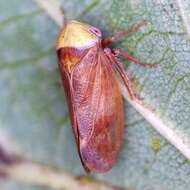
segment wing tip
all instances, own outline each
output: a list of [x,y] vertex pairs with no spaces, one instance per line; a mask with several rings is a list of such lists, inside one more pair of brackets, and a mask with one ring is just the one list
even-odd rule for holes
[[108,171],[112,168],[115,163],[117,159],[116,158],[112,158],[104,159],[98,156],[96,152],[89,151],[85,148],[81,150],[79,155],[80,157],[81,162],[83,166],[83,167],[87,173],[93,172],[100,173],[104,173]]

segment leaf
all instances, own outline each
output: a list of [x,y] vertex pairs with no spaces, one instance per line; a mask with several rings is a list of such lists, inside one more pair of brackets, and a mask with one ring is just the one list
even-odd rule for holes
[[[48,15],[44,12],[34,3],[30,1],[12,0],[11,4],[4,0],[0,0],[0,37],[1,41],[0,48],[0,125],[0,134],[5,134],[16,150],[28,158],[61,168],[67,169],[80,175],[84,174],[77,153],[68,117],[67,109],[56,60],[55,44],[56,36],[59,30],[55,23],[49,19]],[[190,119],[189,104],[190,100],[189,91],[189,64],[190,56],[188,14],[189,3],[181,0],[169,0],[151,1],[147,0],[95,1],[75,0],[71,1],[61,1],[68,18],[76,19],[78,18],[102,29],[106,35],[125,29],[144,19],[148,20],[150,24],[137,33],[124,38],[121,42],[116,43],[115,46],[122,47],[135,56],[148,63],[160,63],[157,68],[150,69],[131,64],[127,68],[136,90],[145,103],[153,109],[167,127],[171,131],[188,147],[190,147],[190,132],[189,127]],[[103,174],[93,174],[94,177],[106,180],[111,183],[135,189],[146,189],[185,190],[190,186],[190,165],[188,160],[171,144],[158,134],[142,116],[136,112],[134,108],[126,103],[126,126],[125,143],[118,162],[110,172]],[[28,189],[28,186],[9,183],[3,185],[4,189]],[[30,187],[30,189],[42,189],[38,187]]]

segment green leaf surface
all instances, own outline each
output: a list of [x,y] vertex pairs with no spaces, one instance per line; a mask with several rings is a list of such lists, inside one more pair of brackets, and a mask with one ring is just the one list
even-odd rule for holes
[[[31,0],[14,0],[10,1],[0,0],[0,7],[0,124],[0,133],[6,134],[16,150],[30,159],[68,170],[81,175],[85,174],[79,160],[68,116],[67,109],[56,58],[55,43],[59,29],[53,21]],[[105,36],[123,30],[145,19],[150,23],[138,32],[125,38],[113,45],[123,48],[146,63],[158,63],[157,68],[144,68],[124,61],[136,91],[146,104],[150,105],[163,121],[186,145],[190,147],[190,64],[190,46],[188,28],[183,15],[189,14],[190,3],[186,1],[162,0],[158,1],[146,0],[126,0],[116,1],[96,0],[92,1],[84,0],[76,0],[70,1],[62,0],[62,5],[68,18],[73,19],[79,19],[101,28]],[[168,142],[153,129],[147,121],[126,103],[126,121],[125,142],[117,164],[110,172],[103,174],[92,174],[92,176],[121,186],[139,190],[185,190],[190,188],[190,163],[173,145]],[[21,189],[40,190],[48,188],[33,187],[15,183],[2,183],[3,190],[14,189]],[[179,9],[179,5],[183,5],[183,9]]]

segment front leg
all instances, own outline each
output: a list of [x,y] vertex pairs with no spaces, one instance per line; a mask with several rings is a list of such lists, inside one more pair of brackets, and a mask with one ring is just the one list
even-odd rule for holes
[[110,45],[115,41],[117,41],[121,39],[123,37],[135,32],[139,31],[139,30],[142,26],[147,25],[147,21],[144,20],[142,21],[138,24],[131,27],[127,30],[126,31],[122,31],[114,35],[102,40],[102,47],[104,48]]

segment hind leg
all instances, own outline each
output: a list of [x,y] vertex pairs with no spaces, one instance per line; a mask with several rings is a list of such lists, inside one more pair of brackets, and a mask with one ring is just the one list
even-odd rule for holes
[[136,95],[133,89],[132,84],[130,80],[127,75],[127,74],[122,66],[122,65],[117,59],[113,53],[112,54],[111,49],[107,48],[105,48],[104,51],[106,55],[110,61],[113,66],[114,66],[116,70],[119,74],[126,88],[127,88],[128,94],[131,100],[135,100],[139,102],[141,102],[141,100],[139,100],[139,99]]

